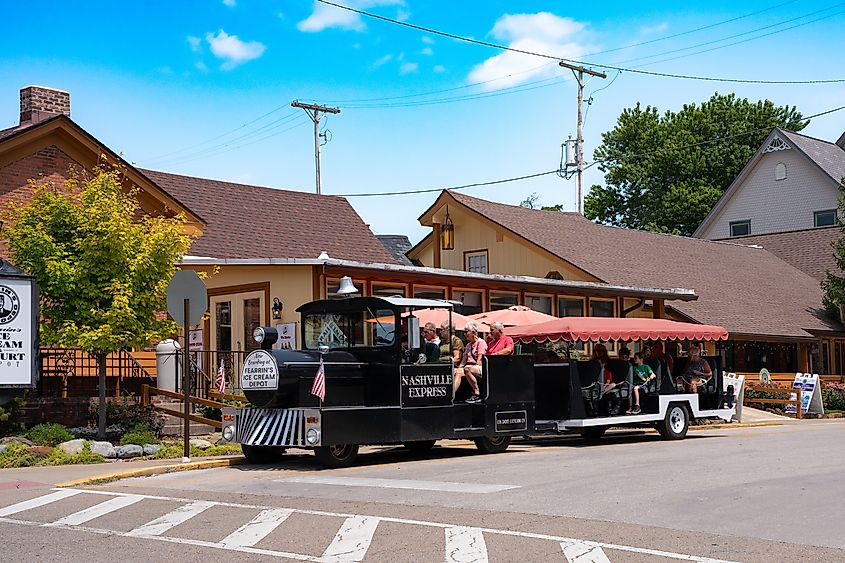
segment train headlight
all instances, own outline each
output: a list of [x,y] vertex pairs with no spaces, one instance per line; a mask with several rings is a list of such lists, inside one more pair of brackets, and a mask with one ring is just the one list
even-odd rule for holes
[[256,327],[253,332],[253,336],[254,340],[258,343],[262,343],[265,338],[265,331],[263,327]]
[[223,439],[227,441],[232,441],[235,433],[235,429],[233,425],[228,425],[223,428],[222,435]]
[[316,428],[309,428],[306,433],[306,440],[309,445],[314,445],[318,443],[320,438],[320,431]]

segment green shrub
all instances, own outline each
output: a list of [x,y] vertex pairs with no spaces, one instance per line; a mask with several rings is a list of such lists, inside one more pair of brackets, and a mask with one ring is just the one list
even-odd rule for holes
[[[124,429],[130,429],[140,425],[144,425],[158,436],[164,425],[164,418],[150,406],[145,407],[140,404],[140,398],[124,395],[106,403],[106,411],[107,425],[118,425]],[[98,401],[93,399],[89,406],[88,416],[91,424],[97,426],[99,418]]]
[[6,450],[0,453],[0,468],[13,468],[26,467],[38,464],[40,460],[38,456],[32,454],[26,445],[18,443],[10,443]]
[[841,383],[825,383],[822,388],[822,397],[825,410],[845,411],[845,384]]
[[[242,451],[239,444],[231,444],[215,445],[206,449],[200,449],[190,445],[190,457],[196,457],[216,456],[225,455],[240,455]],[[170,442],[163,444],[161,449],[154,457],[157,459],[174,459],[181,458],[184,452],[182,441]]]
[[120,445],[135,444],[139,445],[150,444],[158,444],[159,440],[154,432],[147,426],[143,424],[139,424],[122,436],[120,440]]
[[86,441],[83,451],[78,454],[66,454],[60,448],[56,448],[40,463],[43,465],[49,465],[53,466],[79,464],[87,464],[102,463],[106,461],[103,456],[91,452],[89,443]]
[[52,447],[73,439],[73,435],[63,425],[56,423],[43,423],[35,426],[27,433],[30,440],[39,445]]

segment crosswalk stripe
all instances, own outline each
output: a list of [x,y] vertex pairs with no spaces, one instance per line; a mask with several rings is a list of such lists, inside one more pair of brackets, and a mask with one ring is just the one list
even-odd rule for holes
[[445,550],[445,563],[486,563],[488,559],[487,549],[482,530],[477,528],[463,527],[454,526],[445,528],[446,547]]
[[601,547],[580,542],[561,542],[561,547],[566,558],[569,563],[610,563],[610,561]]
[[11,505],[4,508],[0,509],[0,517],[4,517],[35,508],[73,496],[82,491],[74,490],[58,490],[58,491],[39,497]]
[[380,519],[375,517],[361,516],[354,516],[346,519],[337,534],[320,559],[323,563],[358,562],[362,561],[368,550]]
[[242,526],[237,530],[229,535],[220,542],[229,547],[235,546],[240,547],[249,547],[253,546],[269,534],[290,516],[294,511],[290,509],[268,509],[261,512],[248,523]]
[[198,501],[180,507],[164,515],[128,532],[128,536],[157,536],[187,521],[216,504],[212,502]]
[[131,505],[143,500],[144,497],[140,495],[128,495],[126,496],[116,497],[93,506],[62,518],[52,523],[52,525],[59,526],[65,525],[70,526],[80,525],[94,519]]

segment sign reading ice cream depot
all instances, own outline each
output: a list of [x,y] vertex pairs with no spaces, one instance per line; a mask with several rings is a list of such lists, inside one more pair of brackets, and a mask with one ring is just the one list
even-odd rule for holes
[[[0,388],[29,387],[35,384],[37,373],[37,289],[32,278],[22,275],[0,259]],[[7,278],[6,271],[11,274]]]

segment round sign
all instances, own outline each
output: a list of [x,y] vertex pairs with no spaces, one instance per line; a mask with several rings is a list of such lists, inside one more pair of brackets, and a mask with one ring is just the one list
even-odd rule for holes
[[9,324],[17,317],[20,311],[20,301],[16,292],[11,288],[4,285],[0,285],[0,325]]
[[241,373],[241,388],[245,391],[268,390],[273,390],[278,389],[279,377],[279,371],[277,361],[268,351],[262,350],[255,350],[248,355],[244,361],[243,367]]

